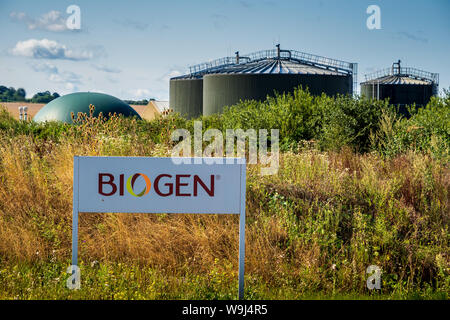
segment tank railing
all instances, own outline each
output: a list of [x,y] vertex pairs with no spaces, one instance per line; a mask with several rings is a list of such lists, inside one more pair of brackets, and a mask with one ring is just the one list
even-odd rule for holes
[[[339,60],[293,50],[281,50],[280,55],[280,59],[289,59],[305,64],[328,69],[333,69],[337,71],[353,74],[355,64]],[[212,72],[218,69],[231,65],[236,65],[236,57],[225,57],[222,58],[199,64],[190,67],[190,74],[192,75],[200,73],[205,73]],[[271,58],[278,58],[278,52],[275,48],[270,50],[263,50],[244,55],[250,59],[239,64],[243,64]]]
[[[283,51],[280,52],[280,59],[289,59],[297,61],[301,63],[324,68],[328,69],[332,68],[338,71],[343,71],[348,73],[352,73],[353,71],[352,63],[347,62],[339,60],[316,55],[292,50],[289,51],[291,52]],[[254,61],[261,60],[269,58],[277,58],[278,54],[277,50],[264,50],[245,55],[250,58]]]
[[[189,67],[190,73],[191,75],[201,73],[205,73],[212,72],[220,68],[232,65],[236,65],[236,57],[226,57],[218,59],[199,64]],[[245,55],[245,61],[240,62],[239,64],[243,64],[260,60],[270,57],[276,57],[276,50],[263,50],[265,51],[260,51],[249,55]]]
[[365,76],[365,80],[368,81],[383,77],[392,75],[392,68],[387,68],[379,70],[378,70],[369,74],[366,74]]
[[351,63],[340,60],[325,57],[307,53],[296,51],[292,51],[292,58],[295,59],[300,60],[300,62],[305,62],[313,64],[314,66],[318,66],[327,68],[333,68],[339,71],[343,71],[349,73],[353,73],[353,64]]
[[397,67],[394,72],[393,68],[387,68],[365,75],[365,80],[368,81],[374,80],[378,78],[395,75],[401,75],[411,77],[422,80],[429,81],[433,82],[437,84],[439,83],[439,74],[425,71],[414,68],[408,67],[401,67],[399,71]]
[[228,65],[232,65],[236,64],[236,58],[234,57],[226,57],[222,58],[203,63],[199,64],[189,67],[190,71],[191,75],[192,74],[209,71],[216,68],[223,67]]

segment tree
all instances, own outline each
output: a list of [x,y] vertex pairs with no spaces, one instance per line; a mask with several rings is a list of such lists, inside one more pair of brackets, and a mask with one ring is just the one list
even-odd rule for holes
[[16,91],[15,88],[11,87],[8,89],[8,98],[12,100]]
[[16,101],[25,101],[26,99],[25,100],[26,93],[24,89],[22,88],[21,88],[17,89],[17,90],[13,96],[13,100]]
[[16,92],[18,96],[25,98],[26,94],[26,91],[22,88],[18,88]]
[[61,96],[57,92],[51,93],[50,91],[40,92],[36,93],[31,99],[26,99],[26,93],[25,89],[21,88],[16,89],[12,87],[8,87],[1,85],[0,88],[0,102],[26,101],[37,103],[47,103]]
[[39,92],[34,95],[31,100],[31,102],[36,103],[47,103],[60,96],[59,94],[55,92],[52,95],[50,91],[46,91],[44,92]]

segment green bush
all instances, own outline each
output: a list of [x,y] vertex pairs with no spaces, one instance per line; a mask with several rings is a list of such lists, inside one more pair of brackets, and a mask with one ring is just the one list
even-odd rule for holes
[[369,137],[371,132],[378,130],[379,121],[383,110],[387,110],[389,106],[387,101],[379,101],[340,95],[336,97],[330,97],[324,94],[320,96],[314,96],[299,86],[293,93],[277,94],[273,97],[269,97],[264,101],[242,101],[235,105],[225,108],[223,114],[202,118],[210,127],[213,123],[216,128],[227,129],[280,129],[281,146],[294,146],[303,141],[316,141],[321,149],[328,150],[338,150],[347,145],[358,151],[368,151],[370,144]]
[[370,142],[369,138],[372,131],[377,131],[383,111],[389,110],[389,103],[385,100],[369,100],[364,97],[356,98],[349,96],[343,96],[339,95],[335,99],[330,98],[326,100],[324,106],[322,106],[323,114],[322,126],[319,136],[320,145],[323,150],[340,150],[345,146],[349,146],[358,151],[363,152],[369,151],[370,147]]
[[69,126],[65,124],[56,122],[49,122],[44,124],[40,124],[30,121],[21,121],[14,119],[10,113],[4,108],[0,107],[0,129],[3,133],[8,134],[12,136],[23,135],[29,135],[41,139],[58,141],[62,133],[67,131]]
[[422,152],[430,154],[434,157],[448,161],[449,159],[450,135],[450,91],[445,90],[445,97],[433,97],[426,107],[411,111],[412,115],[409,119],[399,117],[393,114],[384,114],[381,120],[380,128],[376,135],[372,137],[372,146],[382,153],[388,156],[393,156],[411,150],[415,152]]

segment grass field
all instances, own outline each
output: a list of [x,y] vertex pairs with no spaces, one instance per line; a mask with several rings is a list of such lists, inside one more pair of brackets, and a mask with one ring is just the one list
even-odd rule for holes
[[[281,154],[278,174],[271,176],[260,176],[259,164],[247,168],[246,299],[448,299],[450,290],[449,261],[449,204],[450,174],[445,147],[438,152],[418,149],[418,138],[414,147],[388,156],[375,150],[361,153],[347,146],[335,150],[319,148],[320,141],[306,145],[302,143],[294,150],[290,142]],[[106,122],[90,119],[78,126],[20,124],[4,111],[0,113],[0,298],[7,299],[235,299],[237,294],[238,217],[216,215],[80,214],[80,229],[81,291],[72,291],[65,288],[71,252],[72,161],[74,155],[155,156],[169,156],[171,130],[180,127],[191,128],[193,124],[174,115],[148,122],[114,118]],[[372,293],[366,287],[366,269],[370,264],[382,267],[382,290]],[[203,119],[205,126],[228,119]],[[372,144],[378,148],[382,144],[380,140]],[[420,121],[413,117],[409,122]]]

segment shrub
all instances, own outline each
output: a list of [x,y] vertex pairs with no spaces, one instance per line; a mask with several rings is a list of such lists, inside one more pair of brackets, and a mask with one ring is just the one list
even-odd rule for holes
[[226,107],[221,115],[215,115],[211,117],[203,117],[203,120],[210,124],[214,124],[223,130],[240,128],[245,130],[250,128],[257,129],[280,129],[281,146],[287,147],[296,146],[299,142],[312,140],[318,142],[320,147],[324,150],[339,150],[343,147],[349,145],[354,149],[364,152],[369,150],[370,144],[369,138],[370,132],[377,130],[382,111],[388,108],[388,101],[379,101],[340,95],[334,97],[330,97],[324,94],[320,96],[314,96],[299,86],[293,93],[277,94],[273,97],[269,97],[264,101],[242,101],[233,106]]
[[448,162],[449,158],[450,136],[450,91],[445,90],[445,97],[433,97],[426,107],[411,112],[412,116],[408,119],[404,118],[400,118],[392,114],[384,114],[381,120],[381,125],[376,135],[372,137],[372,146],[386,156],[393,156],[411,150],[415,152],[421,152],[430,154],[434,157]]
[[345,146],[349,146],[358,151],[363,152],[369,151],[370,147],[370,142],[369,138],[372,131],[377,131],[383,111],[387,111],[389,107],[387,100],[369,100],[364,97],[356,98],[349,96],[338,95],[335,99],[326,99],[322,108],[323,112],[322,128],[319,135],[320,145],[322,149],[329,150],[340,150]]

